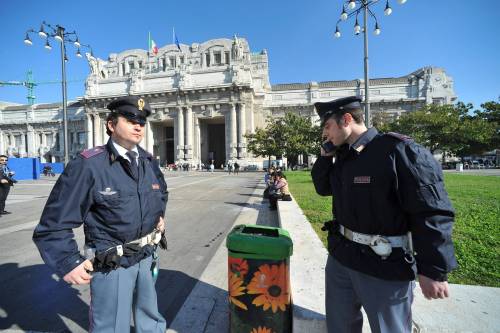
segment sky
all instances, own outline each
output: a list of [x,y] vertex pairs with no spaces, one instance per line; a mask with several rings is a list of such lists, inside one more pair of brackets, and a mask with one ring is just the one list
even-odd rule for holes
[[[27,70],[32,70],[35,82],[56,82],[61,80],[61,62],[59,45],[54,41],[52,50],[48,51],[43,47],[45,42],[36,34],[32,34],[33,46],[26,46],[23,42],[26,31],[31,28],[38,30],[42,21],[65,27],[67,31],[77,31],[81,43],[90,44],[95,56],[106,60],[109,54],[137,48],[148,49],[148,32],[159,47],[172,43],[173,26],[181,44],[201,43],[214,38],[231,38],[235,34],[248,40],[252,53],[267,49],[271,84],[320,81],[363,79],[363,35],[355,36],[353,32],[354,21],[350,19],[338,25],[343,35],[338,39],[333,36],[343,1],[337,0],[254,0],[250,1],[226,0],[205,1],[195,0],[106,1],[86,0],[59,1],[55,0],[0,0],[0,81],[25,81]],[[377,18],[381,29],[380,36],[369,34],[369,54],[370,78],[397,77],[406,75],[424,66],[442,67],[454,80],[458,100],[472,104],[477,108],[486,101],[498,101],[500,94],[500,0],[409,0],[402,6],[395,0],[389,0],[393,11],[392,16],[383,15],[386,0],[382,0],[371,7]],[[71,45],[67,47],[69,60],[66,65],[68,85],[68,99],[73,100],[84,94],[84,81],[90,70],[86,59],[75,57],[76,49]],[[36,103],[58,102],[62,100],[61,85],[56,83],[45,83],[35,87]],[[27,89],[21,86],[0,86],[0,101],[26,104]],[[374,26],[373,19],[368,23],[371,30]]]

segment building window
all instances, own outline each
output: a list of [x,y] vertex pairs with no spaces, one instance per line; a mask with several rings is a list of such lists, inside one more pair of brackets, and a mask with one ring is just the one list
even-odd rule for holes
[[441,105],[445,104],[443,102],[443,98],[433,98],[432,100],[432,104],[437,105]]
[[184,57],[182,56],[180,56],[179,61],[180,59],[180,64],[184,64]]
[[125,69],[125,63],[121,63],[122,71],[123,76],[126,72]]
[[130,61],[129,64],[129,70],[131,71],[136,68],[135,67],[134,61]]
[[85,136],[86,138],[85,132],[78,132],[78,144],[81,145],[85,144]]
[[176,66],[176,60],[175,56],[172,56],[169,58],[170,62],[170,67],[175,68]]
[[166,59],[164,58],[161,59],[161,64],[164,72],[165,71],[166,71],[167,66],[166,61]]
[[56,133],[56,141],[55,146],[57,151],[60,151],[61,150],[61,146],[60,137],[59,133]]
[[230,62],[230,53],[231,52],[227,51],[225,53],[225,64],[229,64]]
[[45,134],[41,133],[39,135],[39,144],[42,145],[43,143],[43,135]]
[[214,52],[214,64],[217,65],[221,65],[222,63],[222,57],[221,52]]
[[143,66],[143,62],[142,61],[138,61],[138,68],[142,68]]
[[210,53],[207,53],[205,54],[206,58],[206,67],[210,67]]

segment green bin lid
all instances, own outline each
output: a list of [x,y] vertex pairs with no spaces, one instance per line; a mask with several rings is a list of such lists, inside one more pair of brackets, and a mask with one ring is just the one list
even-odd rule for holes
[[279,260],[287,258],[291,256],[293,252],[293,244],[289,234],[286,230],[279,228],[254,225],[236,225],[233,229],[227,236],[226,243],[230,256],[238,258],[261,259]]

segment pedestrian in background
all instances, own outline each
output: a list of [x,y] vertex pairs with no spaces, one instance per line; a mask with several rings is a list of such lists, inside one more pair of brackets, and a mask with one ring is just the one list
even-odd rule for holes
[[5,208],[6,201],[11,188],[15,181],[13,178],[14,172],[10,170],[7,165],[8,161],[8,156],[4,155],[0,155],[0,216],[10,214],[10,212],[6,211]]
[[234,164],[234,172],[237,176],[239,174],[240,166],[236,161]]
[[454,212],[444,186],[441,168],[429,151],[416,143],[411,138],[395,133],[381,134],[374,128],[367,129],[364,123],[361,101],[358,97],[349,97],[315,105],[323,130],[323,136],[337,148],[330,153],[321,148],[321,155],[313,165],[312,176],[317,193],[324,196],[333,195],[333,220],[325,224],[328,234],[328,247],[329,255],[326,267],[326,312],[328,332],[361,332],[363,318],[359,308],[364,307],[372,332],[411,332],[412,321],[411,312],[414,284],[413,280],[417,277],[424,296],[429,299],[445,298],[449,296],[447,274],[457,266],[451,238]]

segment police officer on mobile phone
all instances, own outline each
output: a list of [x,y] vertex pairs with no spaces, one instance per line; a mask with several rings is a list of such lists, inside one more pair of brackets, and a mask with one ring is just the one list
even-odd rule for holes
[[332,211],[334,219],[324,224],[328,234],[328,247],[329,255],[326,266],[326,312],[328,332],[361,332],[363,318],[359,308],[364,307],[372,332],[410,332],[412,323],[411,308],[415,278],[417,278],[424,296],[429,299],[449,297],[447,274],[457,266],[451,238],[454,212],[443,183],[443,176],[440,166],[429,151],[406,136],[395,133],[380,134],[375,128],[367,128],[364,123],[361,101],[358,97],[347,97],[324,103],[316,103],[315,108],[320,117],[324,136],[331,144],[323,143],[320,156],[313,166],[312,173],[313,183],[318,194],[325,196],[333,195]]

